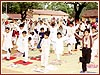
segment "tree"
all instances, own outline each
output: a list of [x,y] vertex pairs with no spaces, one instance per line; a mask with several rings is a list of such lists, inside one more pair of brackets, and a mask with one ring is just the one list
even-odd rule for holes
[[28,9],[43,9],[44,8],[43,3],[37,2],[4,2],[2,3],[2,7],[3,13],[4,13],[6,9],[6,3],[7,5],[7,13],[20,13],[21,14],[21,18],[23,21],[26,17],[27,15],[26,11],[27,13]]
[[75,16],[75,22],[78,21],[79,21],[79,17],[83,8],[86,6],[86,2],[81,3],[77,2],[74,3]]
[[75,16],[75,22],[78,21],[79,21],[80,16],[81,12],[84,12],[85,10],[94,9],[98,9],[98,3],[94,2],[69,2],[65,4],[72,4],[75,12],[74,18]]
[[26,13],[28,9],[42,9],[46,10],[46,9],[59,11],[59,10],[69,14],[70,15],[74,17],[75,17],[75,22],[77,19],[78,21],[80,17],[82,12],[86,11],[84,10],[94,9],[98,9],[98,3],[94,2],[3,2],[2,5],[2,11],[3,13],[6,12],[5,9],[6,11],[6,5],[7,3],[7,13],[20,13],[21,15],[22,20],[26,18],[27,14]]
[[69,5],[64,2],[51,2],[48,6],[48,8],[46,9],[58,11],[62,11],[69,14],[69,15],[73,15],[73,13],[74,9],[71,7],[69,6],[71,5]]

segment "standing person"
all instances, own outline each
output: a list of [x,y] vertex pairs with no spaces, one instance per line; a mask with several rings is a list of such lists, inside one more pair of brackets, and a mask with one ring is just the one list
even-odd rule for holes
[[98,46],[99,41],[98,37],[98,33],[96,29],[97,28],[93,26],[92,29],[92,34],[90,34],[94,37],[97,36],[97,39],[93,39],[93,43],[91,56],[91,61],[93,64],[95,56],[97,56],[98,55],[99,45]]
[[22,36],[19,37],[17,41],[18,50],[22,53],[24,58],[24,62],[27,62],[28,60],[28,49],[29,51],[28,46],[28,38],[27,33],[28,32],[24,31],[22,32]]
[[68,49],[68,53],[71,54],[72,54],[71,50],[75,47],[72,47],[75,45],[76,41],[74,34],[76,29],[75,28],[73,24],[73,22],[70,22],[69,26],[67,28],[67,37]]
[[38,24],[38,27],[37,31],[40,32],[40,29],[43,28],[44,28],[44,31],[47,31],[47,27],[43,22],[41,19]]
[[54,21],[50,23],[52,24],[50,25],[48,24],[50,32],[50,38],[52,42],[53,50],[53,54],[55,50],[55,45],[56,41],[55,41],[57,37],[57,29],[59,28]]
[[37,46],[38,50],[39,49],[42,47],[40,45],[42,40],[44,37],[44,28],[41,28],[39,33],[40,39],[39,37],[40,40]]
[[32,50],[36,49],[35,48],[35,44],[34,46],[35,42],[35,39],[34,41],[35,36],[34,32],[31,32],[30,34],[31,40],[31,42]]
[[[79,25],[80,27],[79,23],[80,22],[76,23],[75,28],[76,26],[76,32],[78,35],[80,30]],[[79,49],[78,48],[77,49],[78,45],[80,45],[79,38],[78,40],[75,36],[76,41],[75,46],[75,50]]]
[[48,60],[50,49],[50,41],[49,37],[50,33],[51,32],[47,31],[44,33],[44,38],[42,39],[41,46],[42,51],[41,56],[41,66],[46,68],[48,65]]
[[59,57],[63,54],[64,48],[64,43],[63,45],[64,39],[65,41],[67,37],[64,36],[63,38],[62,35],[59,31],[57,34],[56,44],[56,48],[55,52],[57,57],[57,62],[58,60],[59,64],[61,64],[60,61],[61,63],[61,58]]
[[82,51],[82,57],[79,58],[81,59],[79,59],[81,63],[82,61],[82,71],[83,73],[87,72],[87,63],[90,63],[91,55],[92,41],[92,37],[90,35],[90,30],[89,29],[85,29],[84,31],[84,35],[81,39],[78,34],[75,33],[75,35],[78,39],[82,40],[82,46],[83,44]]
[[11,48],[13,48],[12,41],[12,30],[11,32],[9,27],[7,27],[6,26],[5,31],[3,34],[3,38],[2,49],[6,51],[7,51],[7,60],[11,60],[10,59]]

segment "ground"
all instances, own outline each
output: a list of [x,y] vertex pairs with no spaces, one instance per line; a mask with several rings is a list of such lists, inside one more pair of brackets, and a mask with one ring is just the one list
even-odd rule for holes
[[[21,54],[21,56],[16,58],[16,59],[8,61],[2,59],[1,63],[2,62],[1,66],[2,64],[1,69],[2,67],[1,71],[2,69],[1,73],[4,74],[25,74],[23,73],[28,74],[80,74],[80,71],[82,71],[81,67],[81,63],[78,63],[79,59],[79,58],[81,55],[81,50],[76,50],[78,51],[73,51],[73,53],[74,54],[70,55],[65,54],[64,56],[61,56],[62,63],[60,64],[62,65],[52,63],[55,62],[56,58],[56,55],[54,53],[50,53],[49,60],[49,68],[51,64],[51,69],[52,67],[51,71],[50,69],[44,72],[38,72],[34,71],[35,67],[38,66],[36,67],[41,68],[40,61],[34,60],[30,60],[30,57],[29,60],[29,61],[33,63],[28,65],[17,64],[17,66],[15,66],[11,67],[11,63],[12,65],[14,61],[15,62],[19,60],[23,60],[23,56]],[[89,68],[88,66],[88,71],[89,73],[98,74],[99,72],[99,66],[94,68],[93,67]],[[41,53],[37,50],[35,50],[33,51],[29,50],[29,57],[34,56],[33,57],[38,55]],[[99,61],[98,57],[95,57],[95,65],[99,65]],[[64,53],[67,53],[68,49],[67,51],[67,47],[64,47]],[[17,51],[13,49],[12,52],[12,54],[10,55],[12,55],[17,52]],[[4,50],[3,52],[2,50],[2,55],[5,54]]]

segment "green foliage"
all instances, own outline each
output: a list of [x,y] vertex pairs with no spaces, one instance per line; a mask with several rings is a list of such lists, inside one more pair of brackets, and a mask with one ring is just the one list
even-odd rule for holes
[[86,10],[97,9],[98,9],[98,3],[96,2],[89,2],[85,8]]
[[[98,3],[94,2],[85,2],[87,3],[83,2],[66,2],[68,3],[62,2],[3,2],[2,5],[2,13],[5,13],[6,11],[6,3],[7,5],[7,13],[20,13],[27,11],[29,9],[43,9],[54,10],[59,11],[59,10],[69,14],[69,15],[74,16],[76,11],[75,10],[74,6],[75,4],[79,4],[79,8],[83,3],[85,3],[83,7],[82,12],[86,11],[84,10],[94,9],[98,9]],[[22,13],[24,14],[26,13]],[[77,9],[77,6],[76,7]]]

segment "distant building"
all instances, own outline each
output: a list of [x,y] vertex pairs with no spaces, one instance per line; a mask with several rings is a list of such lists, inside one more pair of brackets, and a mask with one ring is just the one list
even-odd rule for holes
[[[7,14],[10,20],[11,19],[15,19],[16,20],[21,19],[21,14]],[[27,15],[26,18],[27,19],[31,19],[32,17]]]
[[[33,9],[29,9],[27,12],[26,20],[27,19],[32,19],[33,21],[36,20],[42,19],[46,20],[45,19],[50,20],[52,20],[50,19],[55,17],[55,19],[63,18],[67,20],[67,19],[69,15],[69,14],[66,13],[61,11],[47,10],[39,10]],[[8,20],[17,20],[21,19],[21,14],[7,14],[8,18]]]
[[92,10],[89,10],[85,11],[82,15],[82,21],[85,21],[87,19],[91,21],[89,22],[94,22],[98,21],[98,10],[96,9]]
[[47,10],[39,10],[33,9],[29,9],[27,13],[28,15],[34,17],[31,19],[35,20],[42,19],[48,19],[49,20],[54,17],[57,18],[62,18],[62,17],[66,19],[68,18],[69,14],[66,13],[61,11]]

